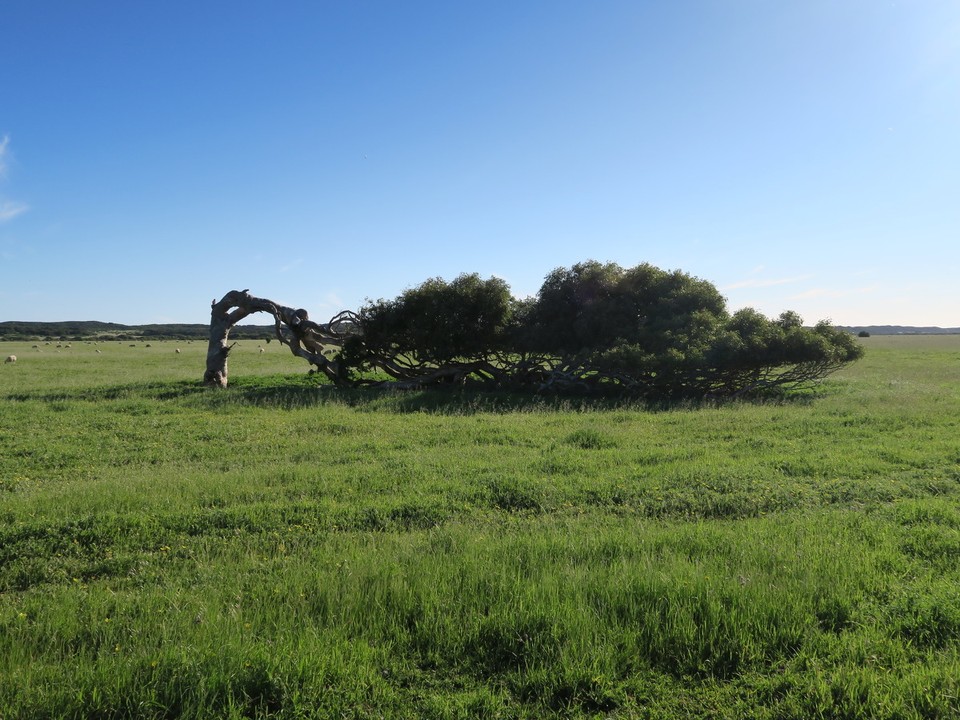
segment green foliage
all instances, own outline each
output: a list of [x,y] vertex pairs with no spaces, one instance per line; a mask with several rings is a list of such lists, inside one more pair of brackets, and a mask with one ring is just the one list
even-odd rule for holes
[[512,301],[507,284],[498,278],[483,280],[476,274],[465,274],[448,283],[439,278],[429,280],[415,288],[407,290],[393,301],[382,300],[367,304],[360,313],[363,330],[363,348],[367,353],[394,356],[415,355],[424,362],[438,364],[482,358],[506,347],[506,335],[511,317]]
[[710,333],[726,316],[723,299],[711,284],[677,271],[665,272],[646,263],[626,271],[616,264],[591,262],[576,264],[569,270],[558,268],[548,275],[539,293],[526,330],[532,349],[551,354],[594,356],[620,346],[639,346],[652,355],[658,355],[678,347],[689,347],[708,342]]
[[646,263],[627,270],[615,264],[590,261],[550,272],[536,297],[525,301],[512,300],[506,283],[494,278],[483,282],[477,275],[463,275],[451,283],[436,278],[403,293],[397,300],[369,303],[360,313],[361,334],[347,341],[340,359],[348,371],[376,368],[401,381],[426,384],[456,377],[495,386],[573,391],[612,391],[655,400],[727,396],[805,388],[862,355],[863,350],[850,335],[822,323],[806,329],[797,313],[786,312],[774,321],[749,308],[728,316],[723,298],[712,284],[678,271],[667,272]]

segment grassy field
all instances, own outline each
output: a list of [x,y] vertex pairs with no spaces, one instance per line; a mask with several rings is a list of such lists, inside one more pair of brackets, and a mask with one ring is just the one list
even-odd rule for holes
[[650,410],[628,404],[576,402],[499,395],[346,391],[320,385],[301,362],[276,346],[245,342],[231,355],[231,388],[221,392],[200,388],[205,348],[201,343],[0,344],[18,363],[0,365],[0,718],[418,717],[813,718],[960,718],[960,336],[865,338],[867,357],[827,382],[817,395],[786,402]]

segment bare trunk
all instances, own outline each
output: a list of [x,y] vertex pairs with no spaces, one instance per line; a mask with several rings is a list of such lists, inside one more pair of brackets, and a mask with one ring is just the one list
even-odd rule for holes
[[223,318],[219,318],[211,320],[210,336],[208,345],[206,369],[203,380],[204,385],[212,387],[226,387],[228,383],[228,356],[231,348],[228,344],[228,337],[231,326],[225,322]]
[[211,318],[206,367],[203,382],[205,386],[226,388],[228,381],[228,355],[233,346],[229,344],[229,333],[234,325],[249,314],[252,310],[246,308],[246,300],[258,300],[248,295],[246,291],[230,291],[218,302],[215,298],[211,305]]
[[305,359],[335,382],[340,382],[342,378],[336,361],[329,360],[323,355],[325,346],[340,347],[345,339],[356,331],[355,315],[349,311],[341,312],[324,326],[310,321],[306,310],[279,305],[270,300],[252,296],[246,291],[229,291],[221,300],[211,302],[211,319],[206,368],[203,379],[205,386],[225,388],[228,383],[228,357],[233,345],[229,344],[229,333],[233,326],[253,312],[267,312],[273,316],[278,340],[289,347],[294,354]]

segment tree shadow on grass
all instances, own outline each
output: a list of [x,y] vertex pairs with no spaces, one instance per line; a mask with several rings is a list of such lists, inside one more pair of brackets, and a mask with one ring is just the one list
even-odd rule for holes
[[585,396],[488,389],[477,387],[433,387],[428,389],[408,390],[385,387],[340,388],[311,377],[272,376],[267,378],[251,377],[235,382],[225,391],[213,391],[196,397],[198,402],[222,407],[243,405],[287,409],[322,406],[350,407],[363,411],[403,414],[421,413],[443,415],[456,415],[524,413],[589,412],[619,410],[654,412],[674,410],[705,410],[733,404],[807,404],[819,396],[811,393],[733,400],[696,400],[652,401],[618,394]]
[[208,388],[193,380],[170,381],[10,394],[4,400],[53,402],[76,401],[152,400],[184,403],[213,410],[248,407],[272,408],[286,410],[331,406],[354,408],[363,411],[402,414],[422,413],[444,415],[470,415],[482,413],[571,412],[579,413],[618,410],[649,412],[684,410],[697,411],[738,404],[807,404],[822,396],[822,392],[786,395],[760,398],[654,401],[620,395],[585,396],[485,389],[477,387],[439,387],[417,390],[371,387],[349,388],[336,387],[315,376],[268,375],[234,378],[227,389]]
[[118,385],[76,388],[50,389],[12,393],[1,398],[6,401],[16,402],[37,401],[45,402],[82,401],[92,402],[131,399],[151,399],[166,400],[204,394],[208,390],[194,381],[158,381],[150,383],[141,382]]

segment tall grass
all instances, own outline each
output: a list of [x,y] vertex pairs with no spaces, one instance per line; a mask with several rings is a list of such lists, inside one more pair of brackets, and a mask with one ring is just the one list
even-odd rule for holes
[[335,390],[305,376],[298,360],[244,342],[231,356],[232,387],[222,392],[199,389],[204,348],[193,345],[77,344],[60,352],[7,343],[20,360],[0,371],[0,717],[584,717],[923,718],[960,716],[960,467],[957,338],[869,338],[867,358],[827,383],[818,395],[786,402],[650,409],[622,403],[466,393],[393,393]]

